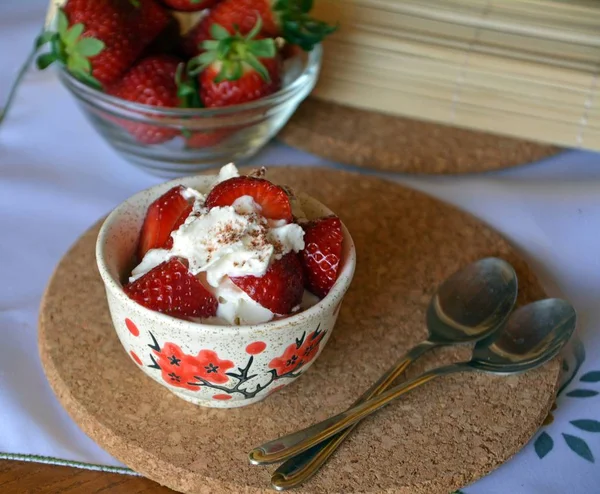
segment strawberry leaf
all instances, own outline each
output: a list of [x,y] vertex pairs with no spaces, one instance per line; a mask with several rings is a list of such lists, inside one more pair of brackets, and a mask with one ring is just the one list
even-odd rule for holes
[[97,55],[104,49],[105,45],[103,42],[97,39],[89,37],[85,37],[77,43],[77,51],[80,55],[88,57],[92,57]]
[[63,10],[59,9],[58,11],[57,30],[61,38],[65,36],[67,32],[69,26],[69,22],[67,17]]
[[67,47],[74,47],[77,41],[82,34],[84,30],[84,24],[78,23],[69,28],[67,32],[63,35],[61,37],[62,40]]
[[196,77],[188,77],[185,70],[185,64],[182,63],[178,65],[175,76],[175,80],[177,87],[177,93],[180,100],[179,106],[183,108],[199,108],[203,106],[199,95],[198,81]]
[[296,1],[292,0],[292,4],[285,2],[277,2],[276,9],[279,13],[284,39],[290,43],[298,45],[305,51],[310,51],[327,36],[331,34],[337,30],[338,26],[332,26],[322,21],[312,18],[308,13],[310,9],[305,10],[308,4],[302,5],[303,0]]
[[57,60],[57,58],[56,54],[52,53],[47,53],[39,56],[36,60],[36,65],[38,69],[43,70],[49,66]]
[[76,52],[70,55],[68,59],[67,66],[68,70],[73,73],[77,72],[81,72],[90,73],[91,71],[91,65],[89,60]]
[[58,37],[58,34],[54,32],[49,31],[45,31],[47,32],[44,32],[36,38],[35,43],[35,49],[38,50],[42,46],[47,43]]
[[228,38],[231,36],[228,30],[218,24],[212,24],[210,30],[211,36],[216,40],[220,41]]
[[262,27],[262,18],[258,15],[257,21],[250,32],[247,34],[246,38],[247,40],[251,40],[255,38],[261,31]]
[[231,61],[227,63],[223,63],[222,67],[218,75],[215,77],[214,82],[218,83],[222,82],[226,80],[231,81],[235,81],[240,79],[243,73],[242,64],[237,61]]
[[260,76],[265,82],[270,82],[270,76],[266,67],[251,53],[247,53],[245,58],[245,62],[253,68]]
[[249,52],[256,57],[261,58],[273,58],[276,54],[277,50],[273,39],[264,39],[260,40],[252,40],[247,43]]
[[273,6],[273,10],[277,12],[296,12],[304,14],[308,14],[312,10],[313,6],[313,0],[277,0]]
[[311,11],[313,7],[313,0],[300,0],[299,5],[299,10],[304,13],[307,13]]
[[200,48],[204,50],[215,50],[218,48],[219,42],[220,41],[214,40],[207,40],[200,44]]
[[190,59],[187,65],[187,71],[188,75],[193,76],[197,75],[208,66],[214,62],[218,59],[218,54],[214,51],[206,51],[196,57]]
[[233,38],[227,38],[220,41],[217,47],[216,53],[218,58],[222,60],[227,59],[229,54],[232,50],[233,44],[232,45]]

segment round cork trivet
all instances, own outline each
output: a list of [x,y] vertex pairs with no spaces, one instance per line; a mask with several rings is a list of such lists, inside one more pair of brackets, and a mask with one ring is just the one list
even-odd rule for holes
[[455,174],[476,173],[497,170],[533,162],[561,152],[559,147],[429,122],[410,119],[345,106],[308,97],[300,106],[278,136],[284,143],[333,161],[381,171],[423,174]]
[[[425,195],[377,178],[318,168],[277,168],[269,171],[270,179],[313,195],[339,214],[353,236],[358,255],[357,271],[329,343],[311,369],[297,381],[255,405],[228,410],[197,407],[182,400],[140,372],[121,347],[111,323],[102,283],[95,265],[94,246],[99,226],[92,227],[68,252],[58,266],[48,286],[41,307],[39,341],[41,357],[48,380],[64,407],[85,433],[130,468],[162,484],[186,493],[268,493],[272,468],[251,466],[246,455],[251,448],[342,411],[407,350],[425,337],[425,308],[439,283],[462,266],[485,256],[498,256],[512,263],[519,276],[519,303],[545,297],[537,279],[517,252],[499,235],[474,218]],[[546,416],[555,395],[559,366],[557,359],[542,368],[519,376],[501,377],[478,374],[445,376],[411,393],[366,420],[318,474],[297,493],[447,493],[481,477],[515,454],[532,436]],[[433,351],[409,369],[410,377],[428,368],[468,357],[469,347]]]

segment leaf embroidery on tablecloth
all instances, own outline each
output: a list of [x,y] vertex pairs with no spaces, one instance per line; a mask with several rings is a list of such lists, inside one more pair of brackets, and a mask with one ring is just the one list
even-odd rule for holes
[[540,459],[545,457],[552,449],[554,445],[554,442],[550,435],[543,431],[534,443],[535,450],[537,454]]
[[[576,435],[565,433],[561,434],[568,448],[584,460],[594,463],[595,459],[593,454],[585,439]],[[577,340],[574,345],[575,366],[572,373],[559,390],[557,394],[557,400],[577,376],[585,360],[585,350],[582,343]],[[534,450],[541,460],[553,450],[555,442],[548,432],[542,431],[534,441]],[[600,433],[600,422],[592,419],[578,419],[568,422],[575,428],[587,433]],[[566,397],[579,399],[597,396],[600,392],[589,387],[578,387],[565,393]],[[585,386],[600,382],[600,370],[593,370],[582,375],[579,379],[579,383],[584,383]],[[555,401],[548,416],[543,422],[543,426],[547,426],[553,423],[554,419],[553,412],[557,407]],[[570,370],[566,358],[563,362],[563,369],[566,373]]]
[[563,436],[569,448],[578,455],[583,458],[590,462],[594,463],[594,457],[585,440],[573,435],[562,433],[562,437]]

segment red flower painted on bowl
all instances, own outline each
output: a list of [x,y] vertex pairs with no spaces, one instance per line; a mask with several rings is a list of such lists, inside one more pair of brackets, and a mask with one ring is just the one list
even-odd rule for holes
[[307,338],[304,341],[299,351],[303,365],[313,360],[319,351],[320,343],[325,333],[317,330],[309,334]]
[[193,391],[198,391],[200,387],[189,384],[196,381],[194,376],[198,371],[198,366],[196,361],[193,356],[185,354],[178,345],[171,343],[165,343],[160,351],[154,351],[157,357],[157,363],[161,370],[162,379],[169,384],[173,386],[187,389]]
[[294,344],[289,345],[281,356],[270,361],[269,368],[274,369],[277,375],[280,376],[293,372],[301,364],[301,360],[299,351],[300,349],[295,342]]
[[154,351],[157,357],[157,363],[161,370],[162,379],[169,384],[173,386],[187,389],[193,391],[197,391],[201,388],[196,384],[198,380],[196,376],[200,377],[208,382],[219,384],[225,384],[230,378],[226,375],[226,371],[234,367],[233,361],[225,360],[221,360],[214,351],[206,350],[202,350],[194,357],[183,352],[179,346],[173,343],[165,343],[160,351]]
[[199,377],[210,383],[219,384],[224,384],[228,382],[230,377],[225,374],[228,370],[234,367],[234,363],[229,360],[220,360],[216,352],[209,350],[201,350],[197,355],[196,360],[198,364],[198,370],[195,376]]
[[308,335],[308,337],[302,339],[293,344],[289,345],[281,356],[270,361],[269,368],[274,369],[278,377],[291,373],[302,366],[309,362],[315,357],[319,350],[319,344],[325,333],[317,329]]

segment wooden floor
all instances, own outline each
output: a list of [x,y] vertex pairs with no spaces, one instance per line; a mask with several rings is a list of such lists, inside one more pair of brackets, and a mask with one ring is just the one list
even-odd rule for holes
[[92,494],[96,493],[111,494],[167,494],[176,492],[143,478],[126,475],[92,471],[75,468],[28,462],[10,461],[0,460],[0,494]]

